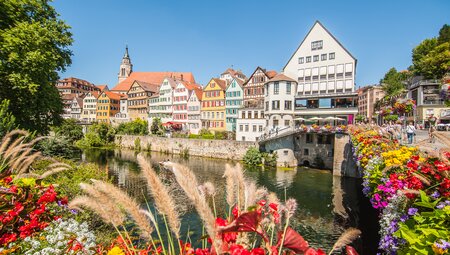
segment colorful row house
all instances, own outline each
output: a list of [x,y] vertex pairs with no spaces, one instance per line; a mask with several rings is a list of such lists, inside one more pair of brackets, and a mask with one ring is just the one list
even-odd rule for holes
[[225,103],[226,81],[216,78],[212,78],[203,90],[202,96],[201,119],[202,124],[202,128],[210,130],[214,132],[219,131],[226,131],[225,120]]
[[115,116],[120,110],[120,101],[121,99],[124,95],[108,91],[103,91],[99,96],[97,100],[97,107],[96,120],[99,122],[103,122],[110,123],[110,118]]

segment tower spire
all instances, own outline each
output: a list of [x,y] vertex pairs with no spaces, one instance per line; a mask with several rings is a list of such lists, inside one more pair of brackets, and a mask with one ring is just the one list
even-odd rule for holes
[[127,78],[132,72],[132,65],[128,50],[128,46],[126,43],[125,53],[122,59],[118,75],[118,81],[119,83]]

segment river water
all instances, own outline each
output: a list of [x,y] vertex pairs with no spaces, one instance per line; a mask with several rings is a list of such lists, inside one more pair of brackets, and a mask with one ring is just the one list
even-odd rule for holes
[[[330,171],[299,167],[294,170],[268,169],[255,168],[251,169],[245,169],[246,178],[253,180],[260,186],[264,186],[270,191],[275,192],[282,201],[286,198],[295,198],[299,204],[293,227],[314,247],[322,247],[329,250],[344,230],[349,227],[359,228],[363,232],[362,238],[353,244],[361,254],[376,254],[377,241],[377,218],[376,213],[361,194],[361,183],[358,179],[333,176]],[[148,194],[145,180],[141,177],[139,167],[136,161],[136,152],[129,150],[112,150],[90,149],[84,151],[82,157],[83,161],[96,164],[109,173],[115,183],[144,204],[146,199],[152,200]],[[177,162],[188,166],[196,175],[200,183],[207,181],[213,182],[218,192],[217,197],[218,208],[225,208],[225,194],[224,189],[225,181],[222,177],[227,163],[232,165],[240,163],[230,161],[190,156],[189,159],[183,159],[176,155],[161,154],[156,152],[148,153],[142,153],[155,169],[159,170],[158,162],[168,159],[173,162]],[[193,240],[201,235],[199,220],[192,208],[183,208],[187,210],[183,217],[182,224],[182,233],[186,234],[188,229]]]

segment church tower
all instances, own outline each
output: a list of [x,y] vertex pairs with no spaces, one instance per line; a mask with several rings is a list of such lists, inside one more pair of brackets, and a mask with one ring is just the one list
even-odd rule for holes
[[126,46],[126,48],[124,56],[122,59],[120,66],[120,69],[118,75],[118,83],[122,82],[124,80],[130,75],[132,71],[132,67],[131,60],[129,56],[128,50],[128,46]]

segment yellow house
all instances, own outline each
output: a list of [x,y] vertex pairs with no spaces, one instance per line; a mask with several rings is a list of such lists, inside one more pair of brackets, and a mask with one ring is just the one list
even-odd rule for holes
[[99,122],[103,122],[110,123],[110,117],[114,117],[116,113],[120,112],[120,100],[123,95],[116,93],[108,91],[103,91],[100,95],[97,100],[97,111],[96,120]]
[[226,131],[225,118],[225,99],[226,81],[216,78],[212,78],[205,88],[203,90],[202,97],[201,118],[202,124],[202,128],[208,129],[212,131]]

